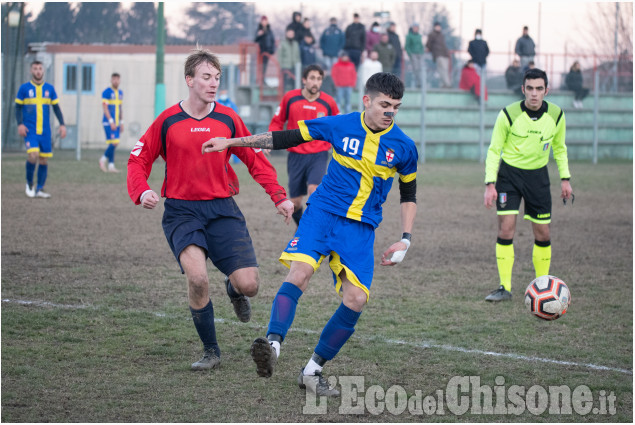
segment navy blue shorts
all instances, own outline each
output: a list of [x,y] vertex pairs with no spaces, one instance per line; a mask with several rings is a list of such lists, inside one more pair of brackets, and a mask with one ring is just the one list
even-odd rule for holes
[[246,220],[232,197],[226,198],[202,201],[192,201],[173,199],[165,199],[162,225],[167,241],[183,272],[179,257],[182,251],[189,245],[197,245],[206,251],[207,256],[218,269],[227,276],[238,269],[258,266],[251,238],[247,229]]
[[307,195],[307,186],[310,184],[319,185],[323,177],[326,173],[327,166],[329,158],[329,151],[324,151],[313,154],[300,154],[292,152],[288,152],[287,161],[288,182],[289,190],[289,198],[295,198],[301,196]]

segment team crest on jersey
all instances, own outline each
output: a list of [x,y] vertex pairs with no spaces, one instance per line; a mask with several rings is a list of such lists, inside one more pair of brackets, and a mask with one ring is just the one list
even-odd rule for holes
[[50,91],[46,90],[44,92],[44,97],[48,97],[47,98],[49,97],[49,92]]
[[29,97],[35,97],[35,94],[33,89],[30,89],[29,92]]
[[140,141],[137,141],[131,152],[131,155],[139,156],[144,145],[144,143]]
[[317,117],[320,118],[326,116],[326,114],[322,111],[321,111],[317,113]]
[[507,193],[500,193],[499,196],[499,203],[501,207],[501,208],[505,208],[507,201]]
[[393,161],[394,157],[394,150],[389,148],[389,149],[386,150],[386,161],[389,163]]

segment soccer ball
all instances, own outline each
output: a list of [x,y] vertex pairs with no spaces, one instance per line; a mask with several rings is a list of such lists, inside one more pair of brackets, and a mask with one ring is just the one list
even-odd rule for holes
[[546,320],[554,320],[565,314],[571,302],[571,297],[569,289],[565,282],[555,276],[545,275],[537,278],[530,283],[525,292],[525,306],[537,317]]

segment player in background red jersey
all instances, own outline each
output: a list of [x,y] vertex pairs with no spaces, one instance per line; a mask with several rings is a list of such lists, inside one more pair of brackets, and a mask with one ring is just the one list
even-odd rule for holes
[[[317,65],[309,65],[303,71],[302,80],[303,88],[291,90],[285,94],[271,122],[268,131],[275,131],[283,130],[286,122],[286,130],[297,129],[299,121],[340,114],[339,109],[334,99],[326,93],[320,91],[324,75],[322,68]],[[303,197],[312,194],[320,183],[325,174],[329,158],[328,151],[331,145],[325,141],[317,140],[288,149],[287,166],[290,199],[294,206],[293,220],[298,224],[303,213]]]

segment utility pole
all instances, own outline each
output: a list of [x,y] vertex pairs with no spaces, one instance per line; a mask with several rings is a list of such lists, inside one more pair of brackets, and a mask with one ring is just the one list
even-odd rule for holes
[[165,109],[165,95],[166,91],[164,81],[164,54],[165,32],[164,9],[164,2],[159,2],[158,6],[157,19],[156,51],[155,76],[155,118]]

